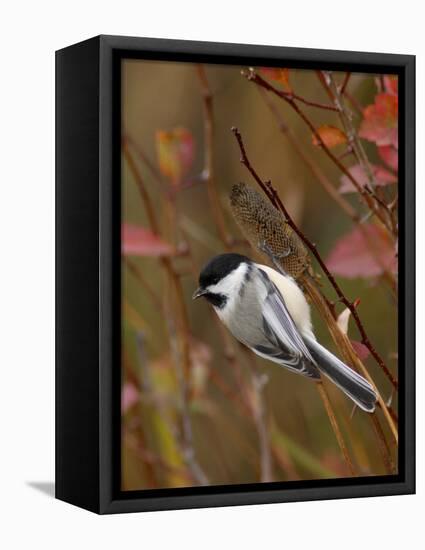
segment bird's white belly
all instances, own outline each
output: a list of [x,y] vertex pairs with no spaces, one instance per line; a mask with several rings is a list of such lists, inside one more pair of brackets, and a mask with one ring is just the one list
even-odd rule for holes
[[[255,284],[245,285],[243,292],[238,288],[233,287],[232,291],[228,293],[228,300],[224,308],[213,307],[219,318],[238,340],[252,347],[262,342],[264,338],[263,315],[263,306],[267,296],[267,287],[261,283]],[[312,328],[309,304],[301,290],[292,278],[284,276],[268,266],[256,264],[259,269],[266,273],[272,283],[276,286],[284,301],[288,311],[300,333],[314,339]]]

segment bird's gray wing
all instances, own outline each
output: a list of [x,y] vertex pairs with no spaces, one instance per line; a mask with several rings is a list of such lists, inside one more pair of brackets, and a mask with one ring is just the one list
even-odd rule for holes
[[280,363],[289,369],[303,375],[315,378],[320,377],[315,361],[311,355],[288,310],[283,297],[275,285],[269,278],[265,272],[259,269],[262,280],[266,288],[267,292],[262,308],[264,333],[266,340],[260,345],[255,346],[255,350],[257,354],[270,360]]

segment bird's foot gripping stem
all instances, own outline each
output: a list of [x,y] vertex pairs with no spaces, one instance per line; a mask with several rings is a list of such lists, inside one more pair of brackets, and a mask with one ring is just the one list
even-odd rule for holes
[[280,273],[286,274],[279,262],[279,260],[286,258],[293,252],[292,248],[288,246],[288,249],[283,252],[277,254],[273,252],[271,248],[266,241],[267,240],[263,240],[258,243],[258,249],[269,257],[270,260]]

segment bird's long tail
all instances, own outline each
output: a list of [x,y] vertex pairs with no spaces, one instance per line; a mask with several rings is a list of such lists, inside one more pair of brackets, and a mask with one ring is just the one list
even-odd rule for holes
[[368,412],[373,412],[375,409],[375,404],[377,400],[377,396],[375,391],[369,382],[345,364],[316,341],[310,338],[306,337],[304,339],[307,346],[320,371],[330,379],[349,397],[362,409]]

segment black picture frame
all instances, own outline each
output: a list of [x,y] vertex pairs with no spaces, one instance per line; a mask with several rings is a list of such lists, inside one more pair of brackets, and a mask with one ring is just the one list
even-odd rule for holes
[[[338,51],[109,36],[99,36],[56,52],[56,498],[98,513],[110,513],[388,495],[415,493],[415,77],[415,56]],[[400,401],[399,425],[400,429],[399,470],[398,475],[346,479],[137,491],[124,493],[119,487],[120,443],[120,185],[120,59],[131,58],[264,66],[282,66],[399,74],[400,188],[400,315],[399,319]]]

